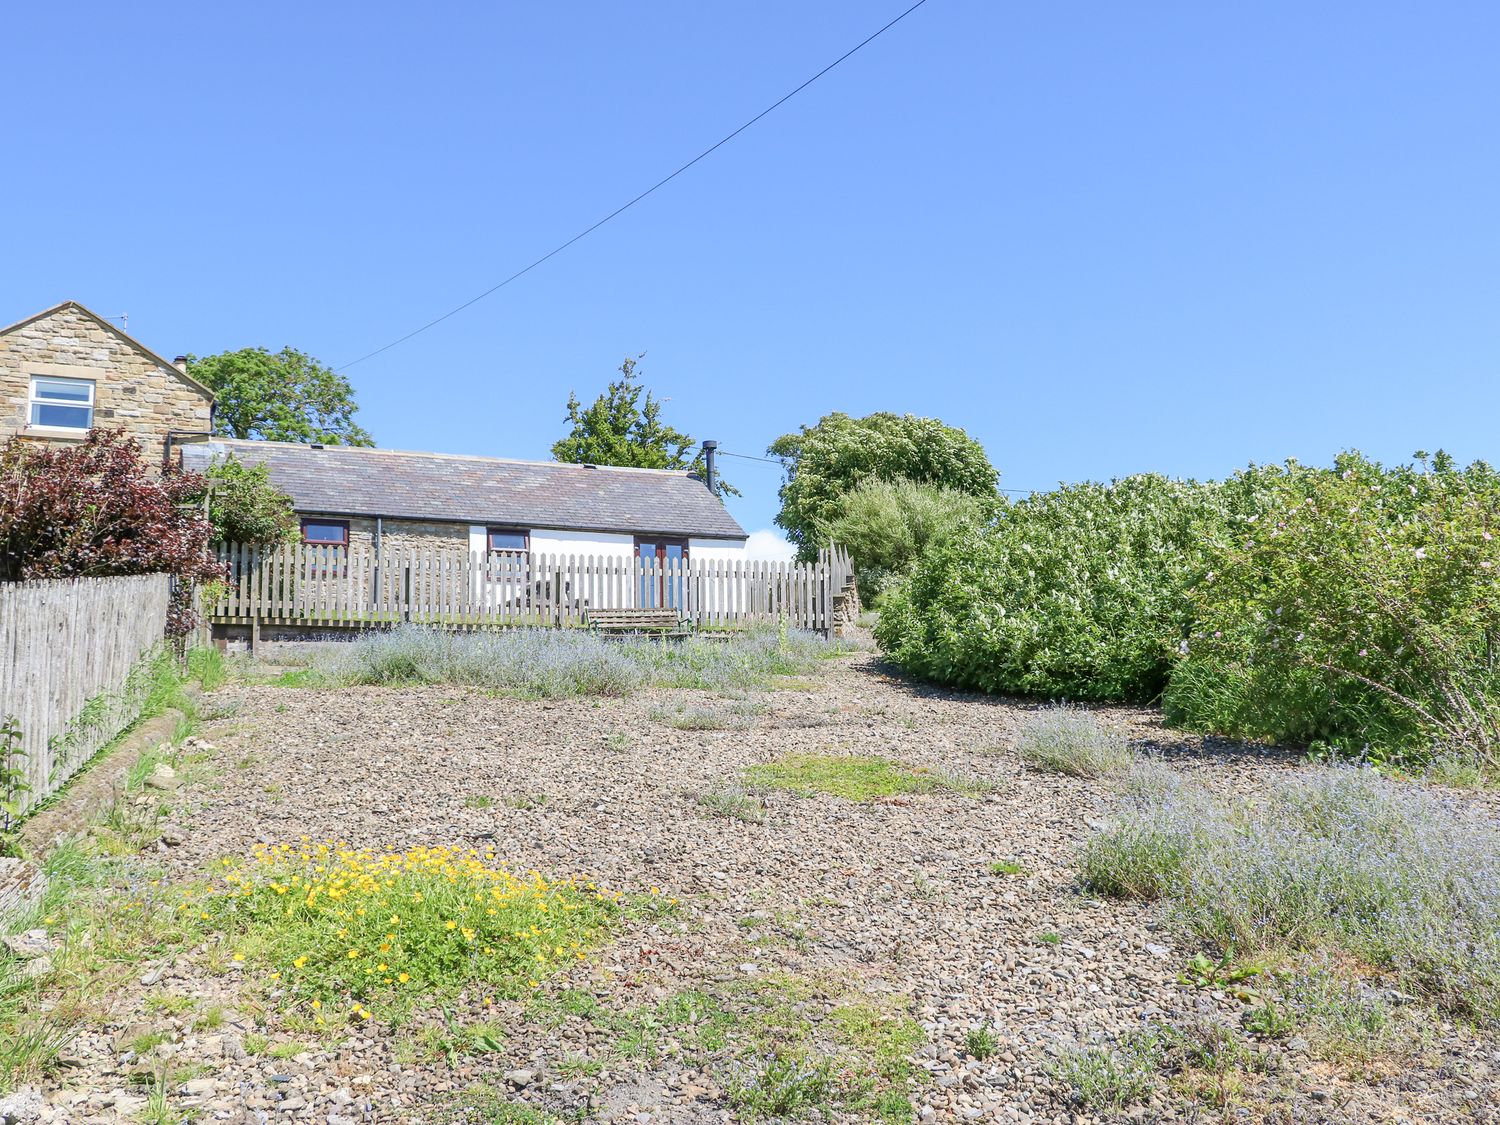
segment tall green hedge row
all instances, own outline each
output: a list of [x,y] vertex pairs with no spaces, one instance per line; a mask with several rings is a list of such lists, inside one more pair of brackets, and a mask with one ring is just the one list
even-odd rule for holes
[[1500,752],[1500,714],[1494,706],[1500,597],[1500,480],[1483,462],[1461,469],[1443,454],[1391,469],[1350,452],[1325,469],[1297,465],[1251,467],[1222,482],[1182,482],[1151,475],[1065,487],[1003,508],[989,521],[969,524],[921,557],[908,581],[885,596],[877,636],[889,657],[915,675],[959,687],[1056,698],[1163,703],[1169,719],[1189,728],[1285,742],[1319,743],[1376,756],[1453,750],[1494,765]]

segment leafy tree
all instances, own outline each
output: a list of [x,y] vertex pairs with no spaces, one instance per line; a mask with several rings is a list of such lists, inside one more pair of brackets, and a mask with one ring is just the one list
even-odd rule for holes
[[348,379],[303,353],[287,347],[274,354],[259,346],[205,357],[188,356],[188,373],[216,393],[214,433],[233,438],[341,445],[374,446],[372,436],[352,420],[358,408]]
[[781,459],[789,475],[779,494],[783,505],[775,522],[786,530],[804,562],[812,559],[826,542],[825,531],[837,517],[842,496],[866,480],[903,478],[973,496],[994,497],[999,478],[980,445],[960,430],[934,419],[880,412],[856,419],[840,412],[824,416],[817,424],[778,438],[768,448],[768,454]]
[[178,587],[170,624],[174,632],[185,633],[190,625],[190,584],[195,581],[222,578],[223,570],[207,554],[212,529],[198,502],[206,487],[203,477],[171,469],[157,476],[143,460],[139,444],[119,431],[94,429],[80,445],[57,448],[39,447],[13,438],[0,451],[0,581],[168,573],[184,580]]
[[291,497],[271,483],[268,466],[263,464],[250,466],[231,456],[214,464],[204,475],[210,486],[207,498],[209,518],[213,526],[215,541],[268,546],[293,541],[297,536],[299,528]]
[[820,530],[820,538],[842,544],[849,552],[859,579],[862,596],[873,602],[912,568],[921,554],[930,546],[946,540],[963,522],[986,518],[1000,501],[900,478],[893,480],[867,479],[842,497],[839,515]]
[[[661,403],[638,380],[637,359],[626,358],[619,369],[621,375],[586,409],[574,393],[570,393],[565,420],[571,427],[570,433],[552,446],[553,457],[560,462],[689,471],[704,475],[705,465],[701,448],[692,458],[687,454],[696,446],[695,440],[661,421]],[[716,491],[722,499],[725,494],[740,495],[737,490],[719,478]]]

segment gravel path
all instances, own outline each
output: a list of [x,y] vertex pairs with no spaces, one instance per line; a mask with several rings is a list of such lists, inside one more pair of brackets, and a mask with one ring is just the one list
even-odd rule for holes
[[[206,776],[182,790],[176,817],[186,839],[163,854],[172,874],[185,877],[260,843],[331,837],[385,850],[440,843],[494,847],[515,867],[588,875],[621,892],[661,890],[684,904],[678,919],[634,922],[568,982],[620,1007],[650,1003],[685,988],[719,989],[780,973],[837,982],[906,1007],[924,1029],[913,1099],[922,1121],[1090,1121],[1048,1071],[1055,1054],[1160,1020],[1240,1013],[1237,1001],[1177,983],[1190,949],[1163,922],[1158,908],[1091,900],[1076,889],[1076,849],[1110,806],[1104,785],[1026,771],[1010,747],[1029,705],[911,688],[864,655],[841,660],[804,686],[757,696],[771,707],[742,731],[680,731],[648,717],[650,706],[697,699],[692,693],[654,693],[627,700],[520,702],[457,689],[356,689],[333,692],[230,685],[207,698],[218,715],[202,732],[214,749]],[[510,1029],[504,1051],[448,1063],[402,1064],[392,1035],[373,1030],[284,1059],[243,1052],[258,1015],[240,1005],[235,981],[185,957],[143,966],[139,983],[113,998],[113,1022],[75,1042],[63,1089],[51,1091],[53,1120],[107,1120],[138,1109],[123,1088],[119,1046],[142,1028],[175,1023],[145,1007],[148,997],[174,991],[225,1004],[229,1022],[205,1033],[176,1020],[174,1052],[209,1069],[171,1103],[211,1121],[427,1121],[448,1092],[481,1080],[512,1087],[517,1099],[590,1121],[711,1122],[731,1120],[714,1078],[670,1057],[651,1064],[613,1058],[582,1018],[547,1026],[511,1004],[499,1013]],[[1332,1065],[1279,1051],[1253,1105],[1228,1119],[1304,1121],[1496,1120],[1498,1047],[1440,1025],[1424,1058],[1393,1073]],[[763,794],[763,824],[710,814],[698,797],[733,785],[744,768],[794,751],[883,756],[988,783],[979,797],[941,791],[862,804],[779,792]],[[1110,709],[1100,713],[1180,766],[1227,786],[1249,786],[1296,764],[1279,755],[1179,738],[1142,710]],[[1220,1118],[1161,1101],[1126,1112],[1139,1120]],[[999,1043],[982,1062],[965,1050],[969,1031],[991,1026]],[[991,863],[1015,860],[1022,874],[992,875]]]

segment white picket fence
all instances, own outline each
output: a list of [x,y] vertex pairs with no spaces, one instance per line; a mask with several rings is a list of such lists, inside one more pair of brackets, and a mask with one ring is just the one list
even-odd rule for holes
[[701,629],[773,620],[825,633],[832,628],[836,600],[854,577],[847,553],[838,547],[821,552],[817,562],[808,564],[712,559],[660,562],[633,557],[511,552],[489,554],[393,547],[378,552],[359,544],[348,547],[288,545],[267,549],[231,544],[218,548],[228,574],[228,592],[211,611],[212,621],[223,624],[381,625],[408,621],[464,628],[515,625],[566,627],[586,624],[588,609],[672,608]]
[[155,575],[0,583],[0,723],[14,719],[21,732],[19,748],[7,765],[23,772],[30,791],[7,795],[28,808],[60,789],[92,756],[137,717],[142,700],[136,689],[144,661],[163,645],[169,598],[169,576]]

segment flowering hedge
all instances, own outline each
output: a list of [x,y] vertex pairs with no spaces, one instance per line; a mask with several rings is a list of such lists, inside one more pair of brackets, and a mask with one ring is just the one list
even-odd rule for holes
[[1160,693],[1192,621],[1188,586],[1203,568],[1205,541],[1222,522],[1222,488],[1146,475],[1105,484],[1079,484],[1032,497],[1001,510],[991,524],[963,529],[920,559],[910,580],[883,600],[877,636],[886,652],[909,671],[941,682],[987,691],[1079,699],[1148,701]]

